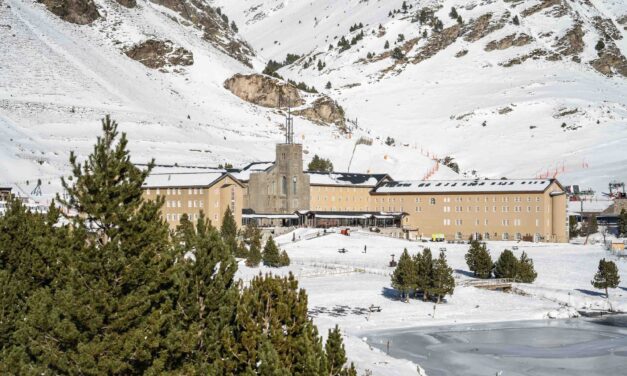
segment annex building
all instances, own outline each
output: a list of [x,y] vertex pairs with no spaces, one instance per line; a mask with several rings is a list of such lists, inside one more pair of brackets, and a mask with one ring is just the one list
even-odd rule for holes
[[392,234],[412,239],[465,240],[471,237],[489,240],[514,240],[568,242],[567,194],[556,179],[413,181],[396,181],[387,174],[333,173],[308,172],[303,169],[302,145],[288,142],[276,145],[276,161],[251,163],[243,168],[219,171],[151,174],[144,185],[145,198],[164,197],[165,203],[163,210],[165,220],[174,228],[184,213],[195,220],[202,210],[215,226],[220,226],[224,212],[229,207],[240,225],[254,223],[262,227],[283,227],[290,226],[323,227],[353,226],[374,227]]

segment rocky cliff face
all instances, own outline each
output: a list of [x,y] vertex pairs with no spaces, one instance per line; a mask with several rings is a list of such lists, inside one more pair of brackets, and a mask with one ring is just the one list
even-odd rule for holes
[[305,103],[301,96],[300,91],[295,87],[271,77],[258,74],[253,74],[247,75],[237,74],[225,81],[224,87],[240,98],[248,102],[261,106],[274,108],[287,107],[289,99],[291,107],[299,107]]
[[58,16],[65,21],[80,25],[85,25],[91,23],[100,17],[100,15],[93,0],[39,0],[40,3],[44,4],[49,11]]
[[230,24],[227,17],[208,5],[204,1],[198,0],[148,0],[154,3],[170,9],[178,13],[186,22],[190,23],[196,28],[203,31],[203,38],[228,55],[252,68],[251,62],[251,58],[254,54],[252,48],[243,40],[238,37]]
[[164,41],[159,40],[149,39],[134,46],[124,52],[127,56],[135,60],[152,69],[163,69],[170,66],[186,66],[193,65],[193,53],[181,47],[175,47],[172,42],[168,40]]
[[[301,93],[296,87],[290,84],[268,76],[257,74],[244,75],[237,74],[225,81],[224,87],[240,98],[248,102],[265,107],[278,108],[283,108],[287,107],[289,97],[289,105],[296,110],[292,111],[294,115],[301,116],[315,123],[322,125],[334,124],[343,130],[345,127],[345,119],[344,109],[329,97],[325,95],[320,95],[309,105],[305,106],[306,102]],[[303,106],[305,108],[297,108]]]
[[344,110],[337,103],[327,96],[322,96],[314,101],[311,106],[302,110],[295,111],[294,114],[302,116],[315,123],[323,125],[334,124],[341,129],[345,129],[345,117]]

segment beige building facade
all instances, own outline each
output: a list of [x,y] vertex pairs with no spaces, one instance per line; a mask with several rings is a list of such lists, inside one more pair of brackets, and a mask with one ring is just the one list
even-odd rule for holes
[[403,220],[403,228],[411,238],[425,237],[431,238],[436,234],[442,234],[446,240],[466,240],[472,237],[488,240],[525,240],[559,242],[568,242],[567,196],[562,186],[555,179],[527,179],[525,180],[478,180],[390,182],[382,184],[371,192],[375,207],[380,210],[401,211],[407,214]]
[[187,214],[188,218],[193,221],[197,220],[202,211],[214,227],[220,227],[225,212],[229,207],[235,218],[236,223],[241,224],[241,220],[243,206],[245,186],[231,175],[223,172],[202,172],[194,173],[150,174],[143,186],[143,194],[145,199],[153,200],[160,196],[164,198],[164,204],[162,210],[163,219],[168,223],[171,229],[175,229],[183,215]]
[[395,181],[385,174],[331,173],[303,172],[302,144],[285,143],[276,146],[276,162],[255,162],[242,169],[218,172],[151,174],[144,185],[144,196],[149,199],[163,196],[165,200],[163,211],[164,218],[174,229],[184,213],[195,220],[202,210],[215,226],[220,226],[226,207],[231,209],[238,224],[251,222],[272,226],[389,226],[399,229],[396,233],[412,239],[437,237],[442,240],[466,240],[472,237],[488,240],[568,242],[567,193],[556,179],[412,181]]

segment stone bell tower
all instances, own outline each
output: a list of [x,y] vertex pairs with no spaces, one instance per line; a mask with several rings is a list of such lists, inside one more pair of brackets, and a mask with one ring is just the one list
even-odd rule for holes
[[276,156],[274,166],[266,172],[251,174],[249,182],[249,205],[256,213],[277,214],[291,214],[298,210],[309,210],[310,196],[310,180],[308,175],[303,172],[303,149],[302,144],[294,144],[293,121],[289,108],[286,120],[286,126],[285,143],[276,145]]

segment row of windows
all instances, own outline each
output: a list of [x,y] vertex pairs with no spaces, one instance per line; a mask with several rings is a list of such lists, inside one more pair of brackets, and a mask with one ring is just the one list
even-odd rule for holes
[[[182,195],[182,194],[185,189],[179,188],[166,188],[165,191],[166,195]],[[189,195],[202,195],[204,191],[203,188],[186,188],[188,196]],[[156,196],[161,194],[161,189],[156,187],[155,192]],[[151,195],[151,189],[145,189],[146,195]]]
[[[516,206],[512,208],[514,212],[523,212],[522,206]],[[460,206],[455,206],[455,212],[464,212],[464,207]],[[447,213],[452,211],[450,206],[443,206],[443,212]],[[504,205],[501,209],[502,212],[509,212],[509,207]],[[478,213],[482,211],[480,206],[474,207],[474,212]],[[483,212],[489,213],[490,209],[488,206],[484,206]],[[473,207],[468,206],[466,210],[468,212],[473,212]],[[526,212],[532,212],[532,207],[527,205]],[[541,207],[536,205],[535,211],[540,213]],[[418,212],[422,212],[422,207],[418,206],[415,211]],[[492,206],[492,212],[497,212],[497,206]]]
[[[166,214],[166,221],[169,222],[175,222],[180,221],[183,215],[179,213],[169,214],[170,213]],[[198,212],[193,214],[187,214],[189,220],[198,220],[199,216]],[[217,220],[219,215],[215,214],[214,213],[214,218],[212,219]]]
[[[498,239],[499,237],[497,232],[493,233],[485,232],[482,236],[483,240]],[[514,240],[518,241],[522,240],[523,237],[521,233],[513,233]],[[500,238],[503,240],[510,240],[510,234],[506,232],[502,233]],[[464,235],[460,232],[457,232],[455,235],[456,240],[460,240],[464,239]],[[533,237],[534,241],[538,241],[542,239],[541,233],[536,233]]]
[[[510,226],[511,223],[515,227],[522,226],[522,221],[519,219],[512,219],[514,220],[506,219],[501,220],[501,225],[506,226]],[[451,220],[449,219],[443,219],[443,226],[451,226]],[[462,219],[455,219],[455,225],[459,226],[464,224]],[[486,227],[490,224],[488,219],[484,219],[483,223]],[[535,226],[538,227],[540,226],[540,220],[536,218],[535,222]],[[475,226],[479,226],[481,222],[479,219],[475,219]]]

